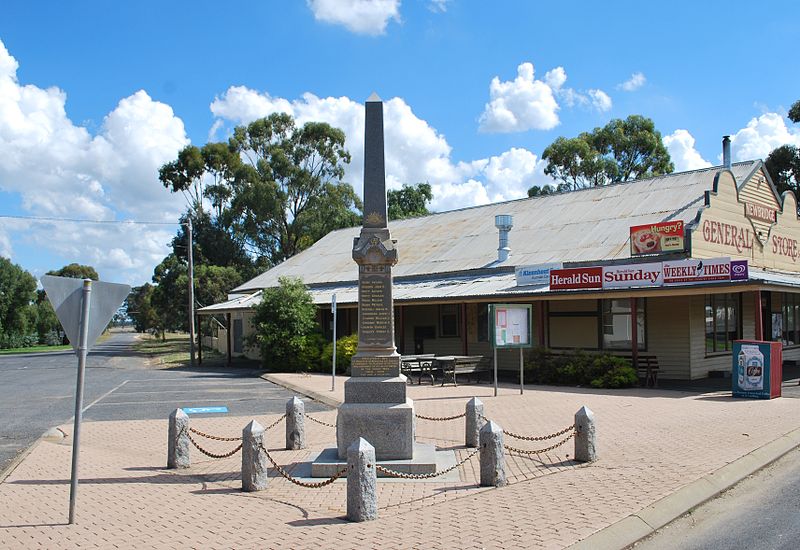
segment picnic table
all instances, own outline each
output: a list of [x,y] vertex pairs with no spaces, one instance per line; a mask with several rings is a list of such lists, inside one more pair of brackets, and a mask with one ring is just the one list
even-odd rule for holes
[[457,386],[457,381],[456,376],[459,374],[465,374],[469,376],[470,382],[474,374],[477,378],[481,373],[490,371],[489,359],[480,355],[476,356],[468,356],[452,355],[450,356],[436,356],[434,359],[434,367],[442,372],[442,386],[446,383],[448,379],[452,379],[453,384]]
[[416,373],[418,384],[421,384],[421,379],[423,375],[430,376],[432,386],[434,383],[434,374],[433,369],[435,354],[417,354],[415,355],[405,355],[401,356],[401,372],[406,375],[411,383],[413,383],[411,376]]

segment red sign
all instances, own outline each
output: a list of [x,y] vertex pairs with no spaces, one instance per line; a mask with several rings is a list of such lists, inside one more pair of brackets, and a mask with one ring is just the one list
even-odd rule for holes
[[681,220],[657,223],[630,227],[630,237],[631,255],[651,254],[655,254],[663,252],[680,251],[684,251],[684,222]]
[[594,289],[602,289],[602,267],[583,267],[581,268],[575,268],[552,270],[550,272],[550,290]]
[[745,204],[745,216],[748,218],[768,223],[776,223],[777,217],[777,210],[761,205],[747,202]]

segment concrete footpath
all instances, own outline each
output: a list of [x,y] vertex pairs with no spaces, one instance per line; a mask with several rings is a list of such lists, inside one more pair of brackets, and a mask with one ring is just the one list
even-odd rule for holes
[[[84,425],[76,525],[66,526],[71,439],[39,442],[0,485],[0,548],[332,548],[623,548],[800,445],[800,394],[787,383],[785,398],[768,401],[732,400],[729,392],[705,393],[637,389],[617,391],[529,386],[521,396],[518,387],[503,386],[497,398],[489,385],[408,386],[418,414],[439,417],[461,414],[469,397],[478,396],[485,404],[486,416],[498,422],[505,430],[526,435],[548,435],[572,425],[574,413],[584,404],[596,414],[599,460],[591,464],[574,463],[572,441],[541,455],[507,454],[508,487],[479,488],[477,456],[467,460],[458,470],[458,480],[427,482],[378,481],[379,520],[358,524],[345,522],[346,488],[343,479],[319,490],[299,487],[272,472],[268,489],[258,493],[241,493],[241,454],[213,460],[192,449],[192,468],[179,471],[165,469],[167,420],[89,422]],[[266,445],[274,459],[295,476],[303,476],[310,456],[335,443],[335,429],[308,421],[308,450],[283,451],[284,425],[282,421],[266,434]],[[329,376],[273,373],[264,378],[333,406],[342,400],[344,378],[337,378],[337,389],[331,392]],[[464,419],[436,422],[417,419],[417,438],[454,451],[460,461],[471,454],[464,446]],[[236,437],[250,417],[192,417],[192,427],[210,434]],[[561,440],[523,441],[506,437],[506,444],[522,449],[541,449]],[[237,443],[194,438],[209,451],[223,455]],[[335,410],[309,415],[326,423],[335,423]],[[281,417],[275,414],[256,417],[266,427]]]

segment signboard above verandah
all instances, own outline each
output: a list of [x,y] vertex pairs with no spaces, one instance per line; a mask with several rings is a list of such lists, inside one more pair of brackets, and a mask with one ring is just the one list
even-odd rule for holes
[[571,268],[554,270],[550,270],[550,290],[592,290],[660,287],[712,282],[746,281],[749,277],[747,260],[732,260],[728,258],[709,258],[647,263]]
[[647,254],[659,254],[665,252],[677,252],[685,250],[684,233],[684,223],[681,219],[672,221],[656,223],[645,225],[630,226],[630,252],[632,256]]

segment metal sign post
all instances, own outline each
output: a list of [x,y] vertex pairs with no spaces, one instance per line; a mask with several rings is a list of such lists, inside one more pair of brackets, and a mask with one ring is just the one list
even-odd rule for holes
[[88,351],[105,328],[116,311],[130,292],[130,286],[90,280],[51,276],[43,276],[40,281],[69,340],[78,357],[78,365],[74,422],[69,511],[69,524],[74,524],[78,481],[78,466],[80,446],[80,429],[82,420],[85,368]]
[[332,335],[333,341],[332,368],[331,391],[334,391],[335,387],[336,367],[336,352],[337,344],[336,340],[337,316],[336,295],[335,292],[332,296],[332,305],[333,327],[333,331]]
[[85,364],[89,346],[87,342],[89,324],[91,284],[91,279],[84,279],[83,283],[80,325],[80,335],[77,353],[78,357],[78,364],[74,420],[70,494],[69,507],[69,524],[74,524],[75,508],[78,484],[78,465],[80,441],[80,430],[82,418]]
[[523,349],[532,347],[531,338],[532,319],[531,312],[531,304],[491,304],[489,310],[491,323],[490,331],[494,357],[495,397],[497,394],[497,350],[519,348],[519,360],[520,394],[524,393],[524,364]]
[[519,347],[519,357],[520,379],[520,395],[524,394],[524,368],[523,353],[523,349]]

